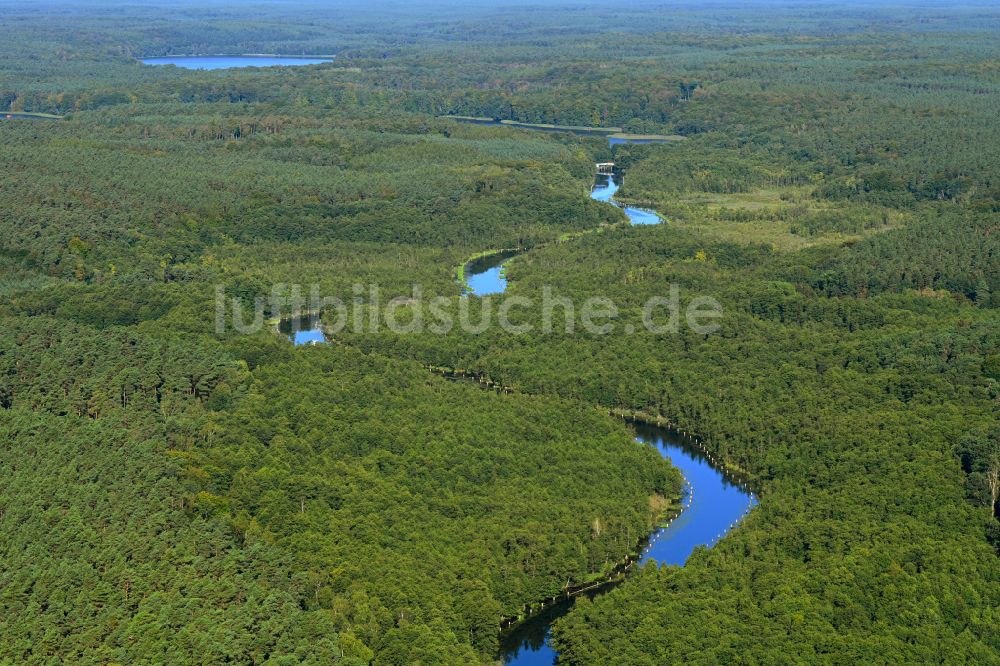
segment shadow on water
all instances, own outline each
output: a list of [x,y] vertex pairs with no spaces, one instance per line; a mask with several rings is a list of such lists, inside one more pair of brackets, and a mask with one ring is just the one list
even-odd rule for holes
[[609,203],[623,209],[632,225],[643,225],[658,224],[664,221],[657,213],[651,210],[628,206],[621,206],[612,199],[621,186],[622,180],[621,175],[616,173],[615,175],[597,174],[591,193],[591,198],[595,200]]
[[[635,421],[632,425],[637,440],[654,447],[683,473],[687,486],[682,498],[683,511],[666,525],[654,531],[640,546],[640,564],[651,561],[660,564],[683,566],[696,547],[711,547],[743,518],[759,502],[746,481],[724,470],[691,439],[667,428]],[[558,656],[548,640],[552,623],[570,611],[575,598],[563,599],[500,636],[500,656],[505,664],[519,666],[551,666]],[[619,583],[610,583],[586,594],[591,598],[608,592]]]
[[[466,285],[465,292],[478,296],[485,296],[504,293],[507,287],[507,280],[504,274],[504,265],[507,260],[521,253],[521,250],[507,250],[486,255],[470,261],[464,266],[463,273]],[[612,199],[621,186],[622,178],[618,172],[612,175],[598,174],[592,187],[590,195],[593,200],[609,203],[623,209],[632,225],[649,225],[662,223],[662,219],[655,211],[628,206],[621,206]]]
[[501,634],[500,641],[500,654],[505,664],[513,664],[533,666],[552,666],[558,654],[548,643],[551,625],[570,611],[576,599],[582,596],[592,599],[608,591],[618,583],[610,583],[605,586],[573,597],[561,599],[524,622]]
[[502,293],[506,290],[507,280],[504,274],[504,264],[508,260],[522,252],[518,250],[508,250],[487,255],[473,260],[467,263],[464,268],[464,274],[467,287],[466,292],[478,296],[483,296]]
[[278,324],[278,330],[297,346],[315,344],[322,344],[327,342],[325,335],[322,330],[320,316],[318,312],[298,317],[281,320]]
[[605,174],[597,174],[594,184],[591,191],[591,198],[597,201],[606,202],[611,202],[614,195],[621,187],[622,179],[620,174],[611,175]]
[[[667,428],[633,421],[636,440],[656,448],[659,453],[681,471],[686,483],[680,514],[650,534],[640,546],[640,564],[651,561],[660,564],[683,566],[697,546],[711,547],[741,520],[758,502],[748,483],[726,469],[698,446],[695,441]],[[501,633],[499,659],[506,664],[517,666],[553,666],[558,656],[549,641],[551,625],[571,610],[576,597],[561,599],[517,625]],[[503,273],[504,262],[521,252],[512,250],[488,255],[468,262],[462,270],[470,293],[481,296],[504,292],[508,283]],[[297,345],[326,343],[317,314],[280,321],[278,329]],[[614,204],[613,197],[621,185],[620,176],[598,175],[591,193],[593,199]],[[652,224],[663,221],[654,212],[636,208],[623,207],[633,224]],[[620,578],[581,594],[591,598],[606,593],[620,583]],[[480,381],[474,377],[448,377],[460,381]],[[500,390],[496,386],[479,384],[485,388]]]

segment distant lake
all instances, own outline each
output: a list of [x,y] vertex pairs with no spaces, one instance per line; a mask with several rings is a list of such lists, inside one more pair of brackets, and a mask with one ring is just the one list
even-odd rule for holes
[[141,60],[146,65],[174,65],[185,69],[208,70],[253,67],[291,66],[313,65],[330,62],[331,58],[240,55],[239,55],[231,56],[178,56],[145,58]]

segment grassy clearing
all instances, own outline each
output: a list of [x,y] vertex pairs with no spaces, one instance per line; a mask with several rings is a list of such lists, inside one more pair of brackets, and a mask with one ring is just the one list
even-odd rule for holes
[[776,250],[782,252],[789,252],[820,245],[838,245],[861,239],[865,234],[849,234],[836,232],[813,236],[803,236],[791,233],[788,224],[764,222],[738,223],[708,219],[691,222],[677,218],[671,218],[671,223],[676,227],[692,230],[714,239],[732,242],[747,243],[762,243],[770,245]]
[[[760,189],[745,193],[721,194],[704,192],[685,195],[669,202],[646,202],[665,214],[674,226],[698,232],[715,239],[734,242],[770,244],[777,251],[787,252],[820,245],[837,245],[857,240],[878,232],[904,225],[907,217],[903,212],[875,207],[823,202],[811,198],[811,188],[804,186]],[[850,221],[865,220],[864,228],[847,230],[843,228],[809,229],[810,221],[818,217],[845,220],[850,227]]]
[[721,194],[705,192],[695,193],[680,197],[679,202],[687,204],[701,204],[709,207],[751,210],[758,210],[770,208],[786,208],[797,203],[804,203],[808,201],[811,187],[793,187],[760,189],[745,193],[729,194]]

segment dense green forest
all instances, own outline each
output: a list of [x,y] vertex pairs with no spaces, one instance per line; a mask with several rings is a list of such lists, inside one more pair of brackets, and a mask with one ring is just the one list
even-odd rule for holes
[[[600,579],[630,554],[680,495],[681,476],[611,413],[664,419],[699,436],[709,453],[752,478],[762,501],[733,532],[680,567],[647,565],[609,593],[579,600],[553,630],[564,663],[1000,663],[1000,49],[1000,10],[986,2],[726,5],[381,3],[360,9],[341,2],[147,3],[6,1],[0,21],[0,650],[0,663],[495,664],[501,621],[570,587]],[[610,334],[544,329],[538,307],[512,309],[532,331],[338,331],[330,344],[298,349],[267,325],[249,335],[219,324],[218,295],[251,304],[297,285],[350,301],[355,285],[375,285],[383,297],[440,296],[446,313],[555,294],[574,303],[601,296],[617,304]],[[641,325],[642,305],[674,288],[683,305],[707,295],[723,306],[717,333],[651,332]],[[201,71],[145,66],[138,57],[202,53],[276,53],[336,56],[322,65]],[[468,258],[500,247],[525,249],[505,267],[510,286],[503,296],[463,298],[454,270]],[[652,227],[628,227],[620,210],[588,199],[595,162],[611,159],[625,176],[617,200],[654,208],[668,221]],[[603,137],[456,122],[448,114],[684,136],[668,144],[609,145]],[[510,389],[502,394],[428,372],[428,366],[474,372]],[[61,116],[5,119],[19,111]]]

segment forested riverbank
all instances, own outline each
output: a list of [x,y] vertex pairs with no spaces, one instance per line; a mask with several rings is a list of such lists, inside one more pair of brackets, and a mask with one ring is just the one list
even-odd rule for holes
[[[0,23],[0,114],[59,114],[61,120],[0,119],[0,532],[0,662],[493,664],[501,623],[530,604],[607,575],[636,545],[682,480],[651,446],[638,445],[620,415],[643,415],[697,435],[708,456],[745,476],[766,498],[731,534],[693,552],[684,567],[646,565],[607,595],[585,599],[554,625],[553,644],[568,664],[783,661],[1000,663],[998,476],[1000,472],[1000,213],[996,12],[985,6],[860,6],[844,12],[797,4],[669,11],[645,2],[615,7],[353,7],[323,3],[149,7],[49,1],[11,4]],[[404,333],[370,326],[374,284],[382,303],[441,297],[449,315],[550,295],[577,304],[604,297],[616,304],[609,333],[544,327],[541,307],[510,307],[513,320],[532,329]],[[362,328],[333,333],[333,344],[296,348],[267,324],[313,288],[360,311]],[[135,58],[178,53],[336,54],[323,65],[206,71],[144,66]],[[531,248],[504,266],[510,293],[462,297],[456,267],[493,248]],[[656,209],[669,223],[630,227],[621,210],[590,199],[595,163],[611,161],[627,174],[615,199]],[[610,144],[607,137],[454,122],[446,114],[687,138],[671,143]],[[722,305],[718,331],[705,334],[684,325],[684,308],[703,295]],[[680,326],[664,332],[643,325],[643,305],[676,292]],[[511,389],[501,395],[432,375],[427,366],[461,369]]]

